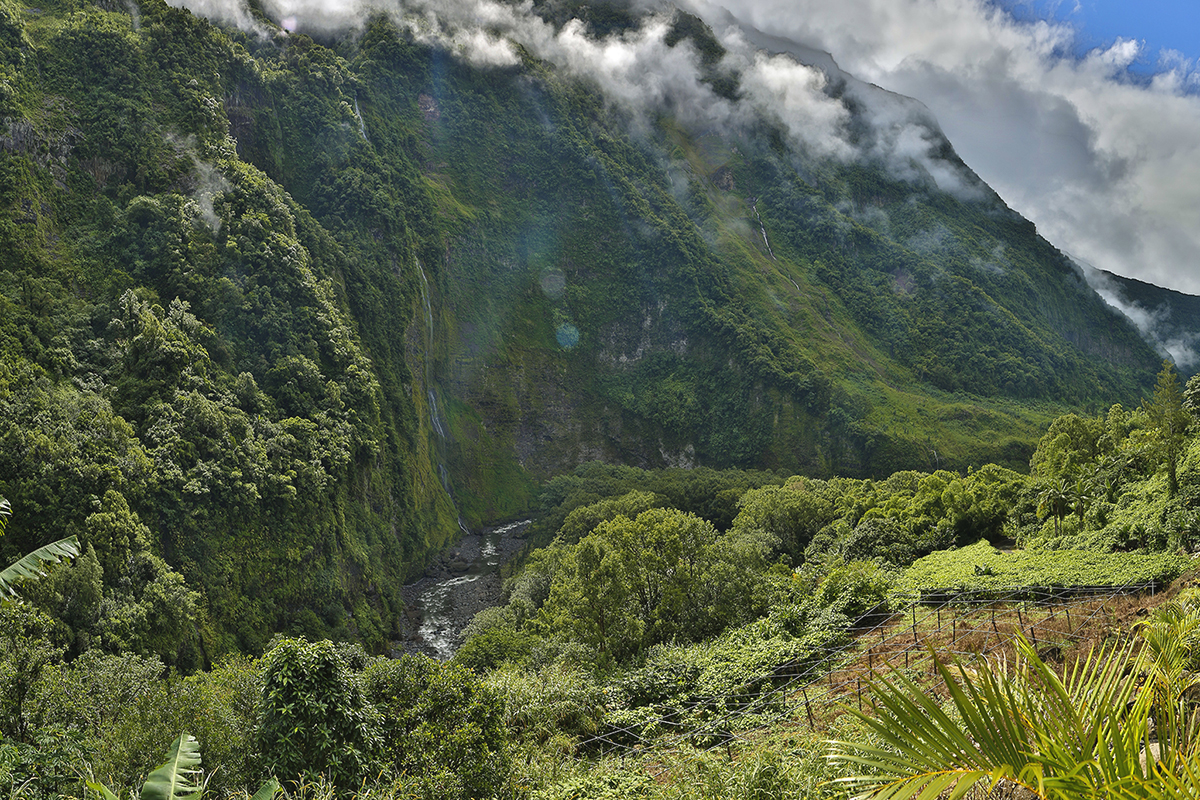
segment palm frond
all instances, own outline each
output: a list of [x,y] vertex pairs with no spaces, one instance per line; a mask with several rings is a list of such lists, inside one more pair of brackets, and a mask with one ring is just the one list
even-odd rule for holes
[[1010,675],[1005,666],[984,660],[975,672],[936,665],[955,714],[945,712],[939,699],[899,672],[873,684],[875,716],[854,711],[873,733],[873,743],[834,742],[832,761],[861,770],[861,774],[838,781],[841,787],[860,797],[913,800],[945,796],[955,799],[977,784],[994,787],[1004,780],[1022,786],[1039,797],[1098,796],[1111,784],[1136,784],[1146,777],[1139,758],[1144,750],[1137,715],[1147,713],[1132,702],[1136,686],[1129,672],[1132,647],[1097,649],[1081,660],[1062,679],[1041,660],[1032,645],[1022,638],[1017,641],[1018,659]]

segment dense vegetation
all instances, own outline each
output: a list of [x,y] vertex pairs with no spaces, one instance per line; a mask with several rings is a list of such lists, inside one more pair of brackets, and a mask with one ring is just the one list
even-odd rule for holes
[[[111,786],[135,786],[183,730],[193,734],[213,776],[208,790],[222,795],[252,789],[274,776],[305,796],[351,789],[393,797],[600,796],[653,793],[645,774],[620,772],[605,751],[693,748],[699,767],[718,744],[789,714],[776,686],[799,675],[811,681],[837,668],[858,629],[888,618],[890,605],[907,603],[913,590],[932,591],[943,601],[957,591],[987,589],[1008,597],[1012,588],[1121,586],[1155,579],[1161,586],[1190,567],[1200,482],[1200,377],[1181,389],[1173,369],[1165,366],[1153,396],[1131,412],[1116,406],[1101,417],[1060,416],[1037,445],[1029,476],[989,464],[965,474],[901,472],[884,480],[791,478],[736,471],[649,471],[592,464],[547,484],[538,525],[555,533],[508,582],[508,603],[478,615],[465,644],[449,664],[412,656],[395,659],[369,656],[359,645],[278,638],[263,659],[236,656],[188,677],[166,667],[160,657],[93,646],[74,656],[80,635],[61,620],[95,570],[86,554],[37,581],[19,584],[25,601],[0,605],[0,737],[1,779],[37,798],[77,792],[83,763]],[[771,744],[711,769],[712,797],[736,797],[740,786],[770,777],[789,792],[828,793],[818,783],[845,773],[850,762],[828,761],[816,740],[802,746]],[[865,729],[843,720],[838,729],[851,750],[878,754]]]
[[[154,0],[120,10],[61,0],[33,9],[1,8],[0,218],[0,489],[18,512],[1,554],[10,558],[70,532],[81,536],[78,589],[53,612],[70,630],[70,651],[138,652],[190,670],[233,652],[262,653],[275,631],[358,640],[375,653],[402,636],[400,584],[460,529],[522,513],[534,503],[537,483],[592,459],[649,468],[698,466],[883,477],[899,469],[963,469],[989,462],[1023,470],[1039,432],[1060,411],[1135,400],[1149,376],[1154,353],[1079,280],[1067,261],[991,195],[961,201],[920,180],[902,181],[872,162],[827,162],[790,144],[769,119],[724,135],[691,128],[667,112],[637,121],[594,86],[527,55],[514,67],[476,67],[382,16],[323,44],[262,22],[266,35],[223,29]],[[716,67],[724,50],[696,18],[676,15],[663,46],[695,50],[714,93],[737,99],[737,75]],[[617,7],[556,3],[535,10],[556,27],[583,13],[597,35],[636,30],[642,21]]]
[[[1084,285],[1068,261],[987,191],[963,200],[867,160],[827,161],[795,144],[767,117],[728,132],[696,128],[666,108],[638,120],[596,86],[523,52],[512,67],[477,67],[382,14],[343,38],[225,30],[157,0],[118,5],[55,0],[34,9],[0,1],[0,492],[0,523],[0,751],[0,789],[35,800],[83,793],[87,775],[118,792],[132,790],[167,752],[202,754],[210,793],[234,796],[276,777],[302,797],[648,796],[660,789],[649,776],[591,764],[608,747],[652,748],[662,740],[708,748],[780,714],[779,671],[817,675],[864,622],[885,617],[895,591],[1007,584],[1006,564],[1038,565],[1042,585],[1115,584],[1178,575],[1200,532],[1200,382],[1183,389],[1167,367],[1147,401],[1157,356]],[[385,656],[405,634],[401,588],[458,530],[531,512],[531,551],[508,585],[505,605],[480,614],[453,663]],[[812,750],[802,769],[773,755],[711,769],[712,796],[811,787],[833,768]],[[715,96],[737,101],[739,75],[720,66],[723,50],[700,20],[675,13],[662,43],[693,54]],[[639,30],[641,19],[617,6],[554,2],[531,10],[559,30],[581,14],[598,36]],[[867,120],[849,107],[855,132],[868,136]],[[964,171],[947,142],[938,157]],[[950,570],[971,560],[968,582]]]

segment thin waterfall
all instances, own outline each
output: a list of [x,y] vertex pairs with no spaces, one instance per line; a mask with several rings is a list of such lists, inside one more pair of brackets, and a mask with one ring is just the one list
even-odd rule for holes
[[358,121],[360,134],[365,141],[369,141],[365,129],[365,124],[359,109],[357,98],[355,95],[353,110]]
[[431,425],[441,440],[446,438],[445,429],[440,418],[437,401],[431,378],[431,366],[434,332],[428,279],[418,258],[416,265],[422,280],[422,297],[426,318],[426,332],[425,381],[430,407],[430,413]]
[[759,224],[762,237],[769,254],[774,261],[776,258],[770,245],[765,228],[760,215],[757,209],[757,198],[750,198],[751,204]]

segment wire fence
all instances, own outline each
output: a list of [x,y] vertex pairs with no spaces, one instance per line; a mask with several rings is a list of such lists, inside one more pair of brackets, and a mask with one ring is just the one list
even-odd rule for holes
[[661,733],[648,741],[643,740],[644,720],[634,725],[609,727],[579,744],[612,753],[633,753],[651,747],[664,752],[685,745],[703,750],[727,747],[765,728],[787,723],[813,730],[822,729],[848,706],[869,706],[872,676],[898,669],[936,672],[936,664],[990,656],[1010,646],[1020,632],[1043,654],[1052,657],[1106,630],[1117,615],[1115,606],[1119,598],[1156,593],[1165,585],[1151,582],[1103,587],[1035,587],[894,594],[861,617],[848,642],[820,649],[803,661],[783,664],[746,682],[742,686],[770,684],[769,690],[736,692],[703,699],[708,706],[725,710],[699,722],[691,716],[694,706],[669,709],[652,721]]

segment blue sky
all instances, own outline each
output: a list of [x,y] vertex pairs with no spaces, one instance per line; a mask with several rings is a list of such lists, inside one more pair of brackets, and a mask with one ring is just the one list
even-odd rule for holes
[[1163,50],[1175,51],[1193,62],[1200,54],[1200,3],[1195,0],[1053,0],[1005,0],[1001,3],[1020,20],[1046,19],[1069,24],[1077,30],[1076,55],[1082,55],[1091,49],[1108,47],[1119,38],[1139,40],[1145,43],[1145,51],[1132,67],[1137,73],[1155,72],[1159,67],[1159,57]]

